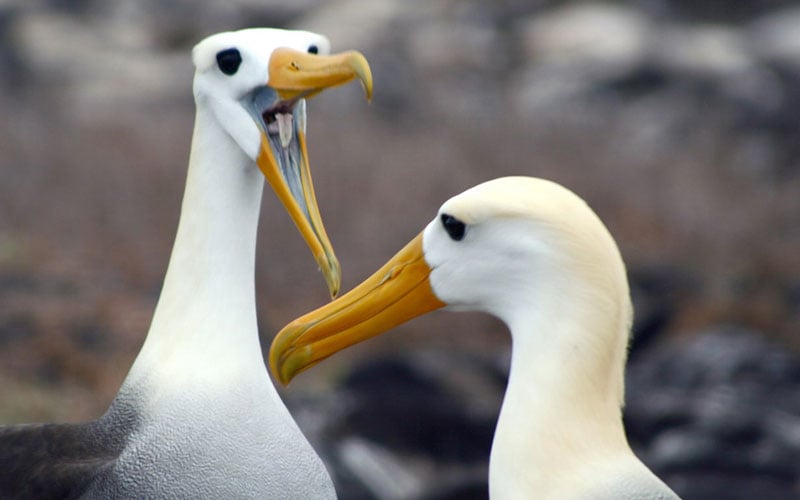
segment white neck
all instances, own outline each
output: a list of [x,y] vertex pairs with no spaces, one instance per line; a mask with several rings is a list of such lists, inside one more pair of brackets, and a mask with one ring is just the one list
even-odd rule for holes
[[257,227],[264,180],[255,165],[223,130],[210,112],[198,107],[186,186],[177,234],[161,294],[146,341],[130,372],[125,385],[135,384],[145,376],[160,387],[188,383],[202,384],[220,380],[221,375],[233,373],[257,363],[264,369],[257,332],[254,280],[254,265]]
[[[577,290],[573,279],[559,284],[564,288],[536,296],[526,308],[518,308],[518,315],[508,321],[513,341],[512,360],[509,380],[494,439],[490,463],[490,492],[493,499],[520,498],[568,498],[590,489],[597,476],[597,468],[620,459],[634,459],[626,440],[621,418],[621,407],[624,388],[623,372],[630,314],[626,285],[619,291],[619,300],[615,302],[605,300],[608,290],[597,291],[587,287]],[[559,297],[569,297],[568,307]]]

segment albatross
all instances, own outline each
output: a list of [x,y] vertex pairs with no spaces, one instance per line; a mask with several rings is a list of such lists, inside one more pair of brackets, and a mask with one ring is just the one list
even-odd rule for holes
[[416,316],[445,306],[457,310],[476,310],[495,315],[508,326],[513,340],[509,379],[496,427],[490,458],[489,487],[492,499],[674,499],[679,497],[635,456],[627,441],[622,420],[625,363],[633,313],[625,267],[614,239],[594,212],[577,195],[556,183],[531,177],[506,177],[480,184],[444,202],[434,220],[382,268],[344,296],[290,323],[274,337],[269,360],[274,376],[283,383],[341,349],[374,336]]
[[73,424],[26,424],[0,427],[0,498],[335,498],[330,476],[281,401],[265,367],[258,338],[254,282],[256,234],[265,177],[311,249],[333,296],[340,288],[340,269],[321,221],[309,171],[306,144],[306,98],[354,79],[360,80],[369,100],[373,83],[365,56],[353,51],[331,55],[328,38],[311,32],[258,28],[211,35],[193,48],[196,113],[188,172],[179,225],[164,283],[144,345],[107,412],[95,421]]

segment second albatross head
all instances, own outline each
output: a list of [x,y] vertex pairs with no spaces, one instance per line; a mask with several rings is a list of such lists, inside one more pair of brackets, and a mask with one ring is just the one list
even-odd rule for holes
[[194,92],[198,107],[210,110],[219,126],[230,136],[243,153],[257,164],[288,212],[312,251],[325,277],[332,297],[338,293],[341,279],[339,265],[321,220],[310,174],[306,142],[306,99],[326,89],[358,78],[364,88],[368,100],[372,96],[372,79],[370,69],[364,56],[354,50],[330,55],[330,43],[326,37],[312,32],[257,28],[212,35],[196,45],[192,51],[195,67]]
[[[577,195],[553,182],[527,177],[506,177],[483,183],[446,201],[429,225],[379,270],[357,287],[340,298],[292,322],[275,336],[270,353],[270,363],[274,376],[286,384],[297,374],[347,346],[374,336],[417,316],[444,306],[459,310],[477,310],[495,315],[507,324],[513,333],[523,332],[535,342],[548,342],[554,331],[529,332],[530,326],[548,327],[567,322],[597,326],[599,321],[612,322],[586,338],[561,340],[579,342],[606,352],[604,357],[621,378],[628,329],[632,313],[624,265],[613,239],[597,216]],[[532,340],[514,338],[515,344]]]

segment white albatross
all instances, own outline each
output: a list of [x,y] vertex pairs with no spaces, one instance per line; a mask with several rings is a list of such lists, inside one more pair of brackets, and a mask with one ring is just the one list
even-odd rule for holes
[[489,484],[491,499],[674,499],[678,497],[633,454],[626,439],[621,412],[624,396],[624,368],[632,316],[626,270],[615,242],[596,214],[577,195],[553,182],[527,177],[507,177],[483,183],[443,203],[436,218],[413,240],[376,273],[346,295],[292,322],[274,338],[269,361],[275,376],[285,384],[300,372],[343,348],[376,335],[420,314],[445,306],[458,310],[477,310],[495,315],[506,323],[512,335],[512,358],[508,384],[497,424],[490,459]]
[[145,342],[111,407],[99,420],[76,424],[27,424],[0,427],[0,498],[335,498],[331,478],[280,399],[264,365],[257,331],[254,281],[256,233],[265,176],[311,248],[334,296],[340,285],[339,267],[320,220],[309,172],[306,149],[306,97],[357,77],[370,97],[372,82],[367,61],[357,51],[329,55],[329,40],[311,32],[264,29],[251,29],[212,35],[194,47],[196,119],[180,221],[164,284]]

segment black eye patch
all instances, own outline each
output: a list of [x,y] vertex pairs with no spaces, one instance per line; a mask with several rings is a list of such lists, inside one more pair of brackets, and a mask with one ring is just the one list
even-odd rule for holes
[[232,75],[236,73],[242,61],[241,55],[238,49],[234,48],[223,50],[216,54],[217,65],[222,72],[227,75]]
[[466,226],[463,222],[448,214],[441,214],[441,221],[444,228],[453,241],[459,241],[463,239],[465,232]]

